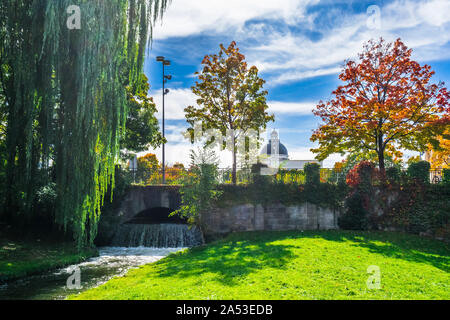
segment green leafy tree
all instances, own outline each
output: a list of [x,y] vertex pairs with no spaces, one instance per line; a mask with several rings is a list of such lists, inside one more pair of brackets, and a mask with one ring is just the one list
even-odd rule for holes
[[155,147],[160,146],[163,140],[162,136],[159,130],[158,120],[155,116],[157,109],[152,97],[147,96],[150,86],[148,83],[148,79],[143,73],[141,76],[139,91],[134,94],[132,89],[129,85],[127,88],[128,109],[125,133],[121,142],[121,148],[128,150],[126,151],[140,152],[147,150],[150,146]]
[[[234,40],[227,49],[221,43],[219,54],[208,55],[202,60],[203,70],[198,75],[198,80],[192,88],[193,93],[198,96],[197,103],[199,107],[189,106],[185,109],[187,122],[193,127],[188,130],[194,140],[194,122],[201,122],[203,130],[213,129],[220,130],[223,136],[228,136],[227,146],[231,150],[233,159],[232,182],[236,184],[237,150],[237,141],[251,129],[258,130],[266,127],[267,122],[274,120],[274,116],[267,113],[266,96],[268,92],[262,89],[265,81],[258,76],[258,69],[254,66],[248,68],[245,58],[239,51]],[[206,143],[215,142],[211,140]]]
[[218,182],[218,160],[216,155],[213,150],[200,149],[196,152],[191,149],[191,167],[189,171],[184,174],[180,191],[182,202],[181,208],[171,215],[177,214],[188,219],[189,223],[194,223],[201,228],[204,228],[201,218],[201,214],[212,208],[213,201],[217,199],[222,193],[217,190]]
[[144,156],[137,159],[137,164],[136,181],[146,184],[153,180],[158,179],[159,169],[160,169],[160,165],[155,154],[149,153]]

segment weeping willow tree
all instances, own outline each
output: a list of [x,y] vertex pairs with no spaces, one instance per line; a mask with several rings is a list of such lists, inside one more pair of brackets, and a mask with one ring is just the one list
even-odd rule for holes
[[[5,176],[7,188],[4,195],[4,218],[8,220],[26,220],[28,216],[33,214],[33,202],[37,189],[50,181],[56,185],[56,197],[55,222],[66,230],[72,231],[79,247],[91,243],[96,235],[101,206],[107,189],[114,187],[114,168],[120,153],[119,140],[124,133],[127,116],[127,89],[137,92],[140,88],[145,49],[151,37],[152,26],[163,14],[170,0],[2,0],[0,6],[0,71],[1,91],[0,102],[4,100],[6,119],[6,161]],[[67,21],[74,13],[67,9],[74,5],[80,8],[80,29],[69,29]]]

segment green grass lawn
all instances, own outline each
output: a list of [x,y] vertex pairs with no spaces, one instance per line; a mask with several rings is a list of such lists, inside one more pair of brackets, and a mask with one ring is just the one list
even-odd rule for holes
[[86,250],[78,252],[74,243],[56,241],[33,239],[24,239],[0,238],[0,282],[14,279],[56,268],[80,262],[88,258],[97,254],[97,250]]
[[[265,232],[233,234],[224,239],[202,247],[195,248],[171,255],[160,261],[131,271],[125,277],[115,278],[99,287],[87,291],[71,298],[76,299],[450,299],[450,247],[444,243],[406,234],[379,232],[314,231],[316,232]],[[366,269],[372,265],[379,266],[381,273],[381,289],[368,289],[366,283],[369,276]]]

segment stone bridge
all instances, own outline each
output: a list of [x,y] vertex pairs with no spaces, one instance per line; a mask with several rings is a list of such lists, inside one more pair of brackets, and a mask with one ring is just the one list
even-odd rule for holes
[[129,222],[138,223],[162,223],[167,222],[180,223],[185,222],[176,216],[168,218],[168,215],[172,212],[180,208],[181,200],[179,192],[180,186],[172,185],[155,185],[153,186],[132,186],[128,193],[122,201],[121,205],[115,214],[119,219],[120,224]]
[[[292,230],[337,229],[337,219],[340,213],[337,208],[324,208],[308,203],[301,203],[291,206],[286,206],[282,204],[270,204],[265,206],[250,204],[230,204],[223,208],[213,208],[203,215],[204,231],[213,234],[240,231],[269,230]],[[167,217],[170,213],[180,208],[181,198],[179,191],[180,186],[156,185],[154,186],[133,186],[125,197],[115,215],[119,224],[128,223],[145,223],[149,224],[160,223],[187,223],[177,216]]]

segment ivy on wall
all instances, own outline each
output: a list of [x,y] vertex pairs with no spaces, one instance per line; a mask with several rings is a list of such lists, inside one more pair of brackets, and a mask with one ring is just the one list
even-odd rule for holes
[[[319,206],[335,208],[342,207],[343,201],[347,192],[347,186],[343,183],[336,184],[324,183],[319,183],[317,171],[313,170],[305,172],[307,183],[303,184],[295,183],[287,183],[278,179],[274,176],[262,176],[258,174],[253,174],[252,182],[247,185],[220,185],[219,188],[222,192],[221,197],[216,201],[216,205],[223,207],[239,204],[248,203],[266,205],[277,203],[281,203],[287,205],[295,205],[307,202],[315,204]],[[312,174],[312,178],[308,175]]]

